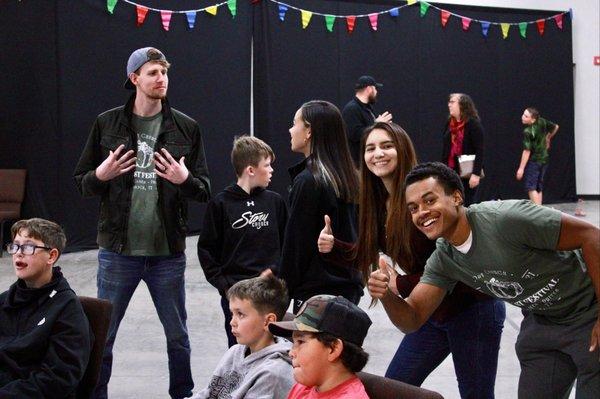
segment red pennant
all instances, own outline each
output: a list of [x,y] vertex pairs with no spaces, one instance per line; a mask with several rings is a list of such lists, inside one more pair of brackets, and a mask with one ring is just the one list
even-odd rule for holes
[[559,29],[562,29],[563,27],[563,14],[559,14],[555,16],[554,15],[554,19]]
[[542,35],[544,34],[545,26],[545,19],[541,19],[536,21],[539,34]]
[[347,28],[349,33],[352,33],[354,29],[355,25],[356,16],[347,16],[346,18],[347,24]]
[[445,27],[449,19],[450,15],[451,15],[449,11],[443,10],[441,10],[441,24],[444,28]]
[[160,11],[163,28],[165,31],[169,31],[170,24],[172,13],[172,11],[168,10],[162,10]]
[[464,17],[462,17],[462,29],[465,31],[467,31],[469,28],[471,21],[471,19]]
[[143,6],[138,5],[136,6],[137,16],[137,25],[138,27],[142,25],[144,22],[147,15],[148,10],[149,9]]

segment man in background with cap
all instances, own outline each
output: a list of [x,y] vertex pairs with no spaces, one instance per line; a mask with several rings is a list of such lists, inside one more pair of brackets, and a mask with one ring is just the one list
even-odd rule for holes
[[106,398],[112,365],[112,350],[116,334],[129,302],[140,280],[145,281],[166,334],[170,381],[169,393],[172,398],[184,398],[192,395],[193,382],[190,367],[190,346],[186,323],[184,275],[186,261],[184,252],[187,227],[187,198],[205,202],[210,198],[210,187],[202,140],[198,124],[188,116],[170,107],[167,98],[169,64],[162,52],[155,48],[147,47],[133,51],[128,61],[125,88],[136,91],[126,104],[103,113],[97,117],[74,173],[77,186],[83,197],[100,196],[100,214],[98,226],[99,264],[97,279],[98,297],[111,300],[113,308],[100,377],[95,393],[95,398]]
[[344,106],[342,113],[343,118],[346,124],[349,147],[352,157],[357,167],[360,165],[362,157],[360,153],[360,141],[365,128],[377,122],[388,122],[392,121],[392,114],[387,111],[376,117],[374,112],[372,106],[377,100],[378,88],[384,87],[381,83],[377,83],[373,77],[369,76],[361,76],[357,81],[355,85],[356,96]]

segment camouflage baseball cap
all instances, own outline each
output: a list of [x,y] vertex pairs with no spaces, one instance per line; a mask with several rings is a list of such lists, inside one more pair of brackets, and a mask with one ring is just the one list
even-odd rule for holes
[[312,297],[303,303],[303,305],[295,316],[293,321],[274,322],[269,324],[269,329],[272,334],[286,337],[290,337],[293,331],[301,331],[317,333],[322,332],[331,334],[346,341],[362,346],[365,337],[372,322],[367,314],[357,306],[342,296],[322,295],[318,295]]

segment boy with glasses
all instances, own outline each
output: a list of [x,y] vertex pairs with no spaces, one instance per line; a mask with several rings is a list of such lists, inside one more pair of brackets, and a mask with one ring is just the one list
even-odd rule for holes
[[62,398],[73,395],[85,371],[90,355],[92,340],[89,324],[79,301],[58,267],[54,266],[65,246],[66,238],[60,225],[43,219],[20,220],[11,227],[12,242],[7,245],[7,250],[12,256],[14,270],[18,279],[8,290],[0,295],[0,398],[23,398],[27,397]]

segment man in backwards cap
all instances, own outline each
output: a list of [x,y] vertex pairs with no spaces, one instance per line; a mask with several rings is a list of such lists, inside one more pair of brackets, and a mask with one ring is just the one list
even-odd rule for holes
[[378,89],[384,86],[380,83],[370,76],[361,76],[357,81],[355,85],[356,96],[344,106],[342,113],[343,118],[346,124],[348,141],[350,152],[357,168],[361,163],[363,156],[360,152],[360,141],[365,128],[377,122],[392,122],[392,114],[387,111],[376,117],[372,106],[377,100]]
[[155,48],[147,47],[133,51],[128,61],[125,88],[136,91],[125,105],[102,113],[97,117],[74,173],[77,186],[83,197],[101,196],[97,241],[100,248],[98,255],[99,265],[97,279],[98,297],[111,300],[113,308],[100,378],[95,394],[96,398],[106,398],[112,363],[112,349],[117,331],[131,297],[140,281],[145,280],[166,334],[170,381],[169,393],[173,399],[191,396],[193,385],[190,367],[190,346],[186,324],[184,280],[187,200],[207,201],[210,195],[210,187],[201,134],[197,123],[186,115],[170,107],[167,98],[169,64],[162,52]]

